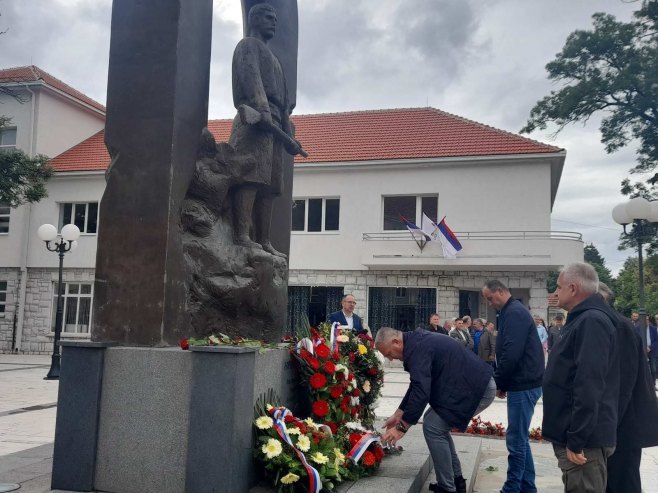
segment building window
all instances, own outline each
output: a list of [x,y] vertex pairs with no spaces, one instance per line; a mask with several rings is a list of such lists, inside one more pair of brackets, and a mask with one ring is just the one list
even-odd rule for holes
[[432,221],[437,222],[438,208],[438,195],[421,195],[417,196],[383,196],[383,230],[387,231],[396,230],[406,230],[406,225],[401,221],[401,216],[413,222],[419,226],[421,225],[422,215],[424,212]]
[[[92,307],[92,300],[93,284],[89,283],[64,283],[63,302],[63,320],[62,333],[89,333]],[[53,305],[51,327],[54,332],[55,329],[58,293],[58,284],[54,282],[53,299]]]
[[428,323],[430,314],[436,312],[436,288],[409,288],[384,287],[380,288],[370,287],[369,291],[368,306],[368,323],[374,335],[380,327],[392,327],[404,331],[410,331],[420,326],[424,327]]
[[12,150],[16,148],[16,142],[17,128],[5,128],[0,131],[0,150]]
[[329,231],[339,231],[340,198],[310,198],[308,199],[297,199],[293,201],[292,218],[292,231],[318,232]]
[[6,281],[0,281],[0,314],[4,314],[6,310],[6,300],[7,296],[8,282]]
[[288,333],[295,334],[301,329],[303,329],[307,321],[312,326],[316,326],[321,323],[327,321],[328,315],[341,309],[341,300],[343,296],[344,288],[340,286],[288,286]]
[[97,230],[98,216],[98,202],[92,202],[90,203],[64,203],[60,204],[60,215],[59,226],[60,230],[65,224],[74,224],[80,229],[81,233],[96,234]]
[[9,232],[10,212],[10,206],[6,204],[0,203],[0,234]]

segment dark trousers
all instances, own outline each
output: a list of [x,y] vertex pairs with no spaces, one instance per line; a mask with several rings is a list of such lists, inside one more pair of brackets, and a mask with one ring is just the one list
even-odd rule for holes
[[558,465],[562,471],[562,478],[565,493],[601,493],[605,491],[607,480],[607,463],[608,459],[614,451],[614,448],[589,448],[583,449],[584,454],[587,459],[587,463],[581,466],[573,463],[567,459],[566,448],[553,443],[554,452],[558,460]]
[[642,449],[635,449],[631,450],[617,451],[608,459],[608,479],[606,493],[641,493],[640,465],[642,452]]

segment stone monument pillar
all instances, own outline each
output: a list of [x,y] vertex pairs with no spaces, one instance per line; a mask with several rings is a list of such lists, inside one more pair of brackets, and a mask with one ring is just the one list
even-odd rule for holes
[[92,340],[138,346],[161,346],[174,345],[187,334],[189,323],[185,314],[186,276],[180,234],[180,208],[193,174],[202,130],[207,124],[212,18],[212,0],[164,0],[156,1],[113,0],[105,137],[112,161],[107,173],[107,186],[101,202],[97,257]]

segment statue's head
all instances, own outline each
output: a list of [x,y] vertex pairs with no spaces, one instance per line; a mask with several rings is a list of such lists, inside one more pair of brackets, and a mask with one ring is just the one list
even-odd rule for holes
[[260,3],[255,5],[249,10],[248,17],[249,34],[257,34],[265,40],[269,40],[275,35],[277,22],[276,10],[269,4],[265,3]]

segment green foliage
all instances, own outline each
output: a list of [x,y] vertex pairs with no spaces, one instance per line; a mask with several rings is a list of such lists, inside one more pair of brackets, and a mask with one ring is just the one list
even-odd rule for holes
[[[615,308],[625,315],[629,317],[632,311],[637,311],[639,304],[639,281],[638,258],[628,258],[625,263],[616,280],[616,297]],[[645,307],[648,315],[653,315],[658,314],[658,255],[652,255],[645,260],[644,267]]]
[[[545,129],[550,122],[557,125],[557,133],[570,123],[585,122],[593,115],[600,112],[604,114],[600,127],[601,140],[609,154],[634,141],[638,142],[638,163],[632,172],[652,172],[658,164],[658,31],[658,0],[645,0],[630,22],[619,22],[613,15],[597,12],[593,16],[593,30],[576,30],[569,35],[562,50],[546,67],[550,79],[563,85],[560,89],[553,91],[538,102],[531,111],[530,118],[521,133],[529,133],[536,129]],[[658,173],[652,179],[658,180]]]
[[555,292],[555,291],[557,287],[557,279],[559,275],[559,271],[549,271],[547,275],[546,286],[548,292],[551,293]]
[[[32,158],[22,151],[17,149],[0,151],[0,203],[16,207],[28,202],[32,203],[37,202],[47,196],[46,183],[53,173],[53,169],[47,165],[48,157],[42,155],[38,155]],[[0,130],[10,123],[11,119],[0,115]]]
[[614,291],[615,285],[615,281],[610,270],[605,266],[605,260],[601,255],[597,248],[592,244],[584,246],[584,261],[593,266],[597,272],[600,281],[603,282]]

